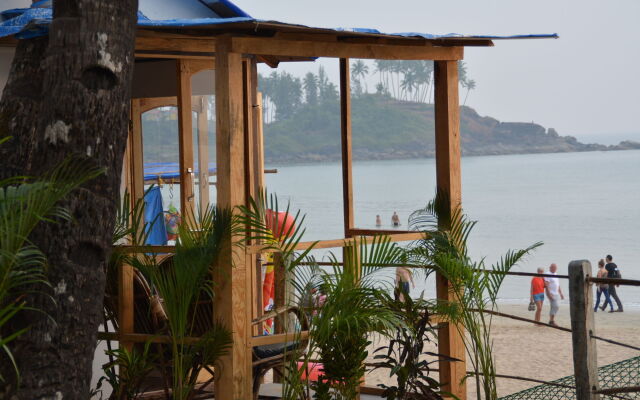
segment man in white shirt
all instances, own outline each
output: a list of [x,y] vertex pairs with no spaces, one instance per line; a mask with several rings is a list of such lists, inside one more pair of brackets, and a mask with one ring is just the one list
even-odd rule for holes
[[[564,298],[560,285],[560,279],[556,277],[544,277],[545,284],[545,288],[546,294],[550,302],[550,319],[549,324],[553,326],[557,326],[555,322],[555,316],[559,309],[559,304],[560,300]],[[557,266],[554,262],[549,268],[550,274],[555,275],[557,270]]]

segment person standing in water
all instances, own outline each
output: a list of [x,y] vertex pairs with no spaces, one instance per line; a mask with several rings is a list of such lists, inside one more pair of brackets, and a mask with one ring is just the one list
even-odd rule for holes
[[[545,293],[545,283],[543,278],[538,276],[534,276],[531,281],[530,300],[531,303],[535,303],[536,308],[535,317],[535,321],[540,322],[542,309]],[[538,274],[544,274],[544,268],[538,268],[537,271]]]
[[392,226],[395,227],[399,227],[400,225],[400,219],[396,212],[394,210],[394,212],[391,219],[392,221]]
[[380,215],[376,215],[376,227],[381,227],[382,225],[382,221]]

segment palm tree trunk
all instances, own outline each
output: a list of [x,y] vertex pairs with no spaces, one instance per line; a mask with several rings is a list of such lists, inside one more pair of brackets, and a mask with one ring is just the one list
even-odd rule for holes
[[98,327],[102,321],[105,265],[110,253],[117,201],[120,195],[120,178],[129,122],[130,92],[133,67],[137,0],[57,0],[48,38],[21,40],[17,47],[7,85],[0,103],[0,114],[12,117],[1,121],[0,131],[10,134],[15,139],[4,145],[0,159],[0,177],[6,177],[16,173],[34,176],[41,174],[71,155],[89,159],[98,166],[105,168],[106,173],[75,191],[62,204],[74,217],[74,221],[40,225],[29,239],[45,253],[48,259],[47,277],[55,290],[49,290],[47,294],[35,294],[28,297],[29,305],[41,309],[45,313],[25,313],[14,318],[17,325],[8,329],[32,328],[10,345],[21,372],[20,386],[16,387],[15,376],[3,370],[11,363],[2,363],[0,371],[9,381],[0,390],[0,398],[40,399],[45,398],[89,399],[89,387]]

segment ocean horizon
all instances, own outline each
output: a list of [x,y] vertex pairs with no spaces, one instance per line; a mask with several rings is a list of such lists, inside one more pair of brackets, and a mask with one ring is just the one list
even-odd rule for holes
[[[599,259],[611,253],[626,279],[640,279],[640,245],[640,150],[567,153],[525,154],[462,157],[462,202],[464,210],[470,219],[478,221],[469,240],[470,255],[477,260],[484,256],[488,265],[509,249],[524,248],[540,240],[545,243],[512,270],[523,272],[535,272],[538,267],[548,268],[551,263],[557,263],[560,274],[566,274],[569,261],[587,258],[595,271]],[[375,216],[381,215],[384,229],[391,228],[391,216],[395,210],[400,216],[404,230],[411,212],[425,206],[435,193],[435,159],[416,159],[373,161],[355,161],[353,166],[355,227],[375,229]],[[266,168],[277,168],[279,173],[266,175],[266,186],[269,193],[277,194],[282,208],[288,201],[292,209],[306,215],[305,226],[307,230],[304,240],[336,239],[343,237],[341,166],[339,162],[299,164],[268,164]],[[499,302],[509,304],[528,303],[530,278],[510,276],[506,279],[500,292]],[[625,306],[640,307],[640,287],[619,288],[619,294]],[[435,296],[435,284],[430,279],[417,281],[411,295]],[[316,256],[322,258],[328,251],[316,251]],[[567,282],[562,282],[562,286],[568,298]]]

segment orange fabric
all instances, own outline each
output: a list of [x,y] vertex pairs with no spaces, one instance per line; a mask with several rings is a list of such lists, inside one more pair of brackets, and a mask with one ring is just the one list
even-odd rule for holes
[[541,277],[535,277],[532,279],[533,295],[537,294],[544,293],[544,287],[545,289],[544,283],[544,279]]

